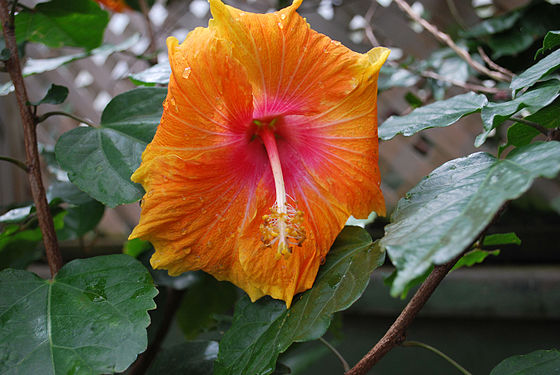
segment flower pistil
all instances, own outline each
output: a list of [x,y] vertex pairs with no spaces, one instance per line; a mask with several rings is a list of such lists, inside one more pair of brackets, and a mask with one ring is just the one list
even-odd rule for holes
[[263,223],[260,225],[261,239],[265,247],[277,246],[277,256],[287,255],[292,253],[293,246],[301,247],[306,237],[306,232],[303,226],[304,213],[293,205],[288,202],[279,154],[276,141],[276,137],[274,132],[277,119],[275,118],[269,121],[254,120],[254,124],[257,125],[257,134],[262,140],[268,156],[274,181],[276,196],[276,202],[270,209],[270,213],[262,216]]

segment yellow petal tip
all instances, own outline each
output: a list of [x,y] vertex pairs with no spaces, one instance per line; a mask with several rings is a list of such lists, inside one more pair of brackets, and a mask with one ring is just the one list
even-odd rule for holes
[[381,67],[385,62],[390,54],[390,49],[383,47],[376,47],[367,52],[368,59],[374,71],[379,71]]

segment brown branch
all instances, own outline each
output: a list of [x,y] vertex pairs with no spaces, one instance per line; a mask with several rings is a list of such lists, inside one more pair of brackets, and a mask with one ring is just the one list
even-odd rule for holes
[[460,47],[453,41],[449,35],[441,31],[434,25],[415,13],[405,0],[394,0],[402,11],[404,11],[408,16],[421,25],[437,39],[448,46],[453,50],[473,68],[479,72],[499,81],[510,82],[512,78],[498,71],[490,70],[485,66],[474,60],[466,50]]
[[30,109],[27,105],[28,99],[23,79],[16,42],[14,29],[14,25],[10,16],[7,0],[0,0],[0,20],[2,23],[5,43],[10,52],[10,58],[6,62],[6,66],[15,88],[15,93],[24,130],[24,138],[28,171],[28,177],[34,202],[37,210],[37,215],[43,238],[47,258],[53,278],[62,266],[62,258],[59,249],[53,222],[46,197],[45,190],[42,181],[37,141],[36,128],[33,115]]
[[475,240],[468,246],[456,257],[449,262],[442,265],[436,265],[432,271],[385,334],[369,352],[349,371],[344,375],[364,375],[386,354],[394,347],[403,343],[406,339],[405,334],[407,329],[442,280],[462,256],[477,243],[481,243],[489,228],[498,220],[509,205],[509,201],[506,201],[496,212],[492,219],[478,235]]
[[50,117],[53,116],[57,115],[64,116],[68,117],[80,123],[83,123],[89,126],[95,128],[99,126],[90,121],[85,119],[83,119],[74,115],[73,114],[62,111],[52,111],[44,114],[36,118],[36,123],[38,124],[44,121]]
[[447,82],[455,86],[463,88],[470,91],[482,92],[490,94],[496,94],[503,93],[504,90],[497,88],[485,87],[485,86],[468,83],[457,81],[447,77],[441,75],[431,71],[423,71],[419,74],[425,77]]
[[13,164],[17,166],[26,172],[29,172],[29,169],[26,164],[22,161],[6,156],[0,155],[0,160],[2,160]]
[[147,49],[145,53],[151,56],[148,61],[151,65],[155,65],[157,62],[156,57],[153,55],[156,49],[156,45],[155,34],[153,28],[152,23],[149,16],[149,8],[145,0],[139,0],[139,5],[144,18],[148,34],[149,40],[149,44]]
[[160,325],[152,342],[148,347],[145,352],[139,355],[135,362],[131,366],[127,372],[128,375],[142,375],[146,373],[155,358],[156,355],[159,351],[162,343],[168,332],[176,312],[180,305],[184,291],[185,290],[178,290],[168,287],[164,311],[164,315]]
[[345,375],[361,375],[365,374],[386,354],[394,347],[401,344],[405,339],[405,331],[425,304],[439,284],[463,254],[462,254],[446,264],[435,266],[433,270],[414,295],[402,312],[382,338],[378,342],[351,370],[345,373]]
[[482,58],[486,63],[487,65],[493,69],[502,73],[512,78],[513,78],[514,74],[509,70],[497,64],[492,60],[490,58],[485,52],[483,48],[479,45],[477,49]]
[[377,4],[376,0],[371,0],[371,4],[366,13],[364,18],[365,20],[365,29],[364,27],[365,34],[368,40],[373,47],[376,47],[380,45],[378,41],[373,32],[372,26],[371,25],[371,21],[375,12],[375,10],[378,4]]

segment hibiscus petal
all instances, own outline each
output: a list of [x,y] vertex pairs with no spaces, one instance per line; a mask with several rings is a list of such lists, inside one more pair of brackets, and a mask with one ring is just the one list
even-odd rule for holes
[[157,250],[151,262],[155,268],[166,268],[174,275],[185,271],[203,268],[221,278],[228,277],[231,272],[234,238],[241,230],[240,225],[250,213],[251,181],[257,182],[256,173],[262,173],[262,161],[255,160],[256,165],[242,169],[235,168],[237,156],[241,151],[247,136],[243,129],[252,120],[252,103],[251,88],[247,81],[245,70],[232,56],[229,44],[225,41],[217,39],[211,30],[199,28],[190,33],[184,43],[179,45],[175,38],[168,38],[169,55],[173,72],[169,85],[169,92],[164,105],[164,113],[154,139],[143,154],[141,167],[131,176],[133,181],[142,183],[146,191],[142,204],[142,216],[139,224],[131,234],[131,238],[140,237],[151,241]]
[[[266,114],[291,112],[298,114],[320,113],[336,104],[355,88],[363,73],[363,55],[354,52],[339,43],[311,29],[305,20],[296,11],[302,0],[295,0],[292,5],[274,13],[260,14],[245,12],[223,4],[221,0],[210,0],[211,11],[214,18],[210,23],[210,27],[216,29],[219,35],[233,42],[233,54],[247,69],[257,105],[256,112]],[[376,66],[377,72],[383,62]]]

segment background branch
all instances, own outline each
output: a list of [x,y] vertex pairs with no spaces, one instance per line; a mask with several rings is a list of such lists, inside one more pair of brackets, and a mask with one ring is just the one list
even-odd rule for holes
[[10,56],[6,63],[6,67],[9,73],[15,88],[15,92],[19,110],[24,130],[24,138],[28,172],[28,177],[34,202],[37,210],[37,216],[43,237],[43,241],[50,270],[53,277],[62,266],[62,258],[59,249],[53,222],[46,197],[41,174],[35,122],[30,109],[27,105],[28,99],[23,79],[19,58],[12,19],[10,16],[7,0],[0,0],[0,19],[2,23],[5,43],[10,52]]
[[430,297],[436,288],[462,255],[462,254],[446,264],[435,266],[433,270],[417,291],[404,309],[386,333],[370,351],[349,371],[344,375],[361,375],[365,374],[386,354],[396,346],[401,344],[405,339],[405,331]]
[[2,160],[13,164],[24,170],[26,172],[30,171],[29,170],[29,169],[25,163],[19,160],[6,156],[4,156],[0,155],[0,160]]
[[508,76],[501,72],[488,69],[487,67],[474,60],[466,50],[460,47],[453,41],[449,35],[438,30],[436,26],[430,23],[415,13],[405,0],[394,0],[401,10],[407,14],[411,18],[422,26],[441,42],[446,44],[453,50],[473,68],[479,72],[499,81],[511,82],[511,77]]

